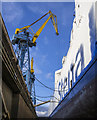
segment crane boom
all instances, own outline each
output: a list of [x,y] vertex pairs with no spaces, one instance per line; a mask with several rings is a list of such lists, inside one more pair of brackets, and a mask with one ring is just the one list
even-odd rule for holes
[[49,14],[49,12],[47,13],[37,20],[31,24],[27,26],[23,27],[19,29],[20,28],[16,28],[15,33],[16,34],[20,33],[21,31],[22,33],[25,28],[26,30],[33,25],[44,17],[48,14]]
[[37,38],[40,34],[47,23],[51,17],[50,15],[49,17],[45,22],[34,35],[33,38],[33,44],[35,42]]
[[[29,30],[27,29],[36,23],[44,17],[49,14],[50,14],[50,15],[46,21],[44,23],[38,30],[34,35],[32,39],[32,40],[34,44],[36,40],[42,31],[45,26],[49,20],[51,18],[53,25],[55,29],[57,35],[59,35],[58,30],[57,23],[57,19],[56,15],[52,14],[52,12],[50,11],[37,20],[30,25],[24,27],[19,29],[20,28],[16,28],[15,33],[16,34],[23,32],[25,30]],[[53,19],[56,18],[56,21]]]
[[49,100],[47,101],[46,101],[36,105],[34,105],[34,107],[38,107],[39,106],[45,104],[52,101]]

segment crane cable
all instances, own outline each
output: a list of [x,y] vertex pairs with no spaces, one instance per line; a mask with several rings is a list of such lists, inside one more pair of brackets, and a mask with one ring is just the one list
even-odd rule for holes
[[53,91],[55,90],[47,86],[41,82],[40,81],[40,80],[35,77],[36,80],[45,87]]
[[[59,90],[55,89],[54,91],[54,89],[49,87],[43,83],[37,78],[35,77],[36,80],[45,87],[53,91],[62,92],[69,90],[68,89],[64,90],[66,89]],[[30,71],[29,70],[29,72],[30,72]]]
[[[57,100],[60,101],[57,97],[53,96],[41,96],[35,95],[35,97],[40,98],[52,98],[50,97],[54,98],[53,97]],[[32,90],[32,92],[33,92],[33,91]]]
[[37,96],[36,94],[36,97],[43,98],[49,98],[53,97],[57,99],[59,102],[60,100],[54,96]]
[[[62,92],[69,90],[68,89],[64,90],[66,89],[58,90],[55,89],[54,91],[54,89],[49,87],[43,83],[37,78],[35,77],[36,80],[45,87],[53,91]],[[29,70],[29,72],[30,72],[30,71]]]
[[45,87],[53,91],[54,91],[60,92],[58,91],[63,92],[68,90],[69,89],[63,90],[65,89],[61,90],[55,90],[57,89],[54,90],[54,89],[47,86],[41,82],[40,81],[40,80],[35,77],[36,80]]
[[[55,89],[55,91],[54,89],[49,87],[43,83],[37,78],[35,77],[36,80],[45,87],[53,91],[54,91],[60,92],[58,91],[63,92],[68,90],[69,89],[64,90],[66,89],[58,90]],[[26,67],[25,64],[24,66]],[[29,70],[29,72],[30,72],[30,71]]]
[[[46,102],[42,100],[40,100],[42,99],[34,98],[37,100],[42,102]],[[51,102],[59,103],[60,102],[49,100]]]
[[[34,95],[36,96],[32,95],[34,97],[35,97],[36,100],[43,102],[46,102],[42,100],[36,97],[38,96]],[[50,102],[54,102],[59,103],[60,99],[59,101],[57,98],[58,102],[56,101],[49,100]],[[53,97],[54,97],[54,96],[53,95]]]

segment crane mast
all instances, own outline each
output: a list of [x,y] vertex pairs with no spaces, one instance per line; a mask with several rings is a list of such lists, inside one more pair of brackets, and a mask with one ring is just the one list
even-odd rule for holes
[[[15,51],[17,59],[18,59],[21,70],[26,84],[29,92],[32,98],[34,105],[36,104],[35,91],[35,83],[34,85],[35,78],[33,66],[33,59],[32,57],[31,64],[31,69],[30,66],[30,53],[29,48],[33,48],[31,47],[36,46],[36,40],[49,20],[50,18],[52,22],[55,29],[57,35],[58,35],[57,20],[56,16],[54,14],[53,15],[51,11],[50,11],[37,20],[30,25],[26,26],[22,28],[16,28],[15,33],[13,36],[12,40],[12,44],[17,46],[13,47],[15,48]],[[36,23],[48,14],[49,14],[49,17],[48,18],[39,29],[36,33],[34,33],[31,27],[33,25]],[[56,22],[55,20],[56,18]]]

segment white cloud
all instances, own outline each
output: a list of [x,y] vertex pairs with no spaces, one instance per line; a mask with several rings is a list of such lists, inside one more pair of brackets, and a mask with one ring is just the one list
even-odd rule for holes
[[[36,112],[39,117],[44,117],[48,116],[48,110],[49,104],[45,104],[41,106],[39,106],[36,108]],[[42,102],[37,101],[40,102],[38,104]]]
[[2,5],[2,9],[4,18],[7,23],[11,23],[11,25],[14,25],[12,26],[17,25],[20,23],[20,22],[23,16],[23,11],[20,6],[16,7],[18,6],[13,2],[11,3],[7,3]]
[[[45,55],[42,55],[38,53],[36,51],[35,54],[33,54],[34,58],[36,58],[36,61],[34,61],[34,70],[36,74],[42,74],[43,73],[39,66],[44,65],[44,63],[46,63],[46,56]],[[38,55],[37,55],[38,54]],[[34,59],[35,60],[35,59]],[[39,60],[40,59],[40,60]]]
[[37,52],[39,50],[40,49],[36,46],[35,48]]
[[48,63],[47,56],[47,55],[40,54],[42,53],[40,52],[38,47],[37,46],[34,50],[30,49],[30,58],[34,57],[33,58],[33,68],[35,73],[39,75],[43,73],[42,68],[43,65]]
[[53,79],[53,77],[52,73],[47,73],[46,76],[47,79]]
[[[71,15],[73,17],[74,9],[72,9],[72,12],[71,12],[71,8],[70,7],[71,5],[69,6],[68,7],[67,6],[62,9],[62,14],[61,14],[61,23],[62,23],[62,25],[66,26],[68,24],[68,21],[71,21]],[[65,15],[65,14],[68,14],[68,15]],[[72,7],[72,8],[74,8]],[[66,13],[64,14],[64,13]]]
[[42,64],[47,63],[47,55],[42,55],[41,58],[41,62]]
[[39,117],[43,117],[46,116],[47,112],[48,111],[36,111],[36,112]]
[[30,5],[29,4],[28,9],[37,14],[38,13],[40,13],[42,15],[46,13],[47,11],[47,10],[39,6],[34,6]]
[[44,44],[47,45],[48,45],[49,42],[46,36],[44,38]]
[[42,70],[38,69],[40,68],[36,66],[38,65],[34,64],[34,68],[35,74],[42,74]]
[[31,48],[29,49],[31,54],[30,53],[30,57],[37,57],[39,54],[38,50],[40,49],[36,46],[37,47]]
[[36,68],[35,71],[36,74],[42,74],[42,71],[40,69]]

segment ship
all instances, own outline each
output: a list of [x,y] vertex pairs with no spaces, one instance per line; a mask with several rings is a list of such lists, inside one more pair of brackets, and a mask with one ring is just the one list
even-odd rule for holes
[[85,2],[79,0],[75,0],[75,8],[74,15],[75,17],[73,21],[73,26],[71,32],[70,42],[70,46],[67,55],[63,57],[62,62],[62,68],[56,71],[55,72],[55,88],[54,97],[51,101],[57,101],[54,103],[50,103],[49,109],[48,112],[50,118],[97,118],[97,94],[96,90],[97,82],[97,14],[97,2]]

